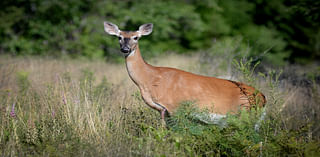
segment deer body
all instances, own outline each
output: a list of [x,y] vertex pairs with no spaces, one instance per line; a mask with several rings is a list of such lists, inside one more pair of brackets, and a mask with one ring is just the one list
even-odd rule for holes
[[119,37],[121,50],[126,55],[126,66],[130,77],[139,88],[144,101],[151,107],[161,112],[162,120],[166,111],[172,115],[182,102],[187,101],[192,101],[202,109],[207,109],[212,113],[223,115],[230,113],[236,113],[240,108],[244,107],[248,109],[253,105],[263,106],[266,101],[264,95],[256,90],[252,87],[238,82],[211,77],[198,75],[173,68],[161,67],[157,67],[150,65],[144,61],[141,55],[137,40],[143,35],[147,35],[151,33],[152,29],[152,24],[147,24],[140,26],[139,31],[133,32],[128,32],[120,31],[117,26],[108,22],[104,23],[106,32],[112,35],[116,35]]

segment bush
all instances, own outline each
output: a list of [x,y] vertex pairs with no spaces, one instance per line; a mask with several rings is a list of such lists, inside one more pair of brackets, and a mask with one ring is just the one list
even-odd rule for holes
[[143,0],[132,1],[128,0],[121,1],[77,0],[58,1],[42,0],[23,0],[15,1],[3,0],[0,4],[4,8],[0,12],[1,17],[0,22],[0,53],[7,53],[15,55],[51,55],[56,56],[69,55],[74,57],[81,56],[89,58],[100,58],[105,57],[113,59],[119,58],[117,40],[106,36],[103,30],[103,21],[108,20],[119,25],[120,29],[127,30],[136,30],[141,24],[150,22],[154,23],[154,33],[141,41],[141,48],[147,56],[153,56],[168,51],[174,51],[180,53],[186,53],[198,50],[204,50],[210,48],[214,39],[220,40],[227,37],[242,36],[244,44],[248,44],[256,50],[251,56],[256,56],[270,49],[269,54],[265,57],[267,62],[274,64],[283,64],[285,60],[305,62],[319,57],[319,32],[314,32],[320,25],[312,19],[317,19],[318,13],[308,6],[319,6],[318,2],[312,2],[287,4],[283,1],[261,1],[253,2],[246,0],[235,1],[229,0],[222,1],[212,0],[171,1],[165,0],[159,1],[153,0],[149,1]]

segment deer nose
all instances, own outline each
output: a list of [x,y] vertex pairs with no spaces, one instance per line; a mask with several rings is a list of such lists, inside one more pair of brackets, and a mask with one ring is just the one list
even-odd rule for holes
[[122,47],[121,50],[121,52],[125,53],[129,53],[130,52],[130,48],[128,47]]

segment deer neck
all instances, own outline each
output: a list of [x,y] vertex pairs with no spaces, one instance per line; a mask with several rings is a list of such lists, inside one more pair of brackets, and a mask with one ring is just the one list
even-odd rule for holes
[[145,85],[148,81],[146,81],[155,75],[151,74],[154,72],[154,67],[146,63],[143,59],[140,52],[139,46],[137,45],[136,49],[132,52],[131,52],[129,56],[126,57],[126,66],[128,73],[130,77],[134,82],[137,86],[141,87]]

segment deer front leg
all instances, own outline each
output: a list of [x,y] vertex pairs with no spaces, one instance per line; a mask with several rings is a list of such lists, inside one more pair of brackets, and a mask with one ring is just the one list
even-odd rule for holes
[[163,106],[160,104],[153,101],[152,98],[151,94],[148,92],[147,91],[149,90],[141,88],[140,90],[141,92],[142,97],[145,102],[146,103],[151,107],[159,111],[160,111],[161,117],[161,122],[163,127],[166,127],[165,116],[165,115],[167,111],[167,109]]
[[166,127],[165,116],[167,110],[164,108],[161,110],[161,119],[162,127],[165,128]]

